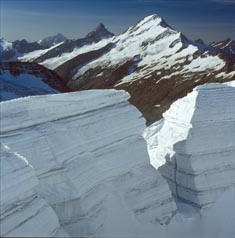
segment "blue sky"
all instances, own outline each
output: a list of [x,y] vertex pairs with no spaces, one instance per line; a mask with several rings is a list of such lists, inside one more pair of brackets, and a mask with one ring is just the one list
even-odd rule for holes
[[161,16],[167,21],[169,25],[182,32],[191,39],[201,38],[207,42],[224,39],[228,37],[235,39],[235,0],[16,0],[1,0],[1,36],[11,41],[18,39],[26,39],[30,41],[34,41],[59,32],[70,38],[77,38],[82,37],[94,28],[98,23],[102,22],[108,29],[116,34],[120,33],[146,16],[155,13]]

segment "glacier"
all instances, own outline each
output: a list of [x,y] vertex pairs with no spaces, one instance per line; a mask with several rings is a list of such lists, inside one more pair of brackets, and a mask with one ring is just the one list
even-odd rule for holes
[[[54,211],[58,218],[60,225],[69,236],[108,236],[156,234],[161,226],[170,222],[176,213],[176,206],[167,183],[160,173],[150,165],[146,142],[142,136],[142,132],[145,128],[145,120],[139,111],[128,102],[129,94],[124,91],[108,90],[92,90],[80,92],[29,97],[12,100],[1,103],[1,142],[24,157],[32,167],[39,182],[35,191]],[[3,183],[8,186],[8,179]],[[7,171],[5,165],[2,170]],[[44,235],[43,230],[40,236]],[[11,200],[8,205],[12,205]]]
[[173,195],[180,200],[192,204],[197,207],[204,208],[212,206],[223,193],[223,192],[235,187],[235,162],[234,158],[235,150],[235,90],[234,81],[229,83],[223,84],[215,83],[198,86],[190,93],[185,97],[172,104],[169,110],[164,113],[162,120],[152,125],[144,131],[144,136],[147,142],[151,163],[167,180],[170,186]]

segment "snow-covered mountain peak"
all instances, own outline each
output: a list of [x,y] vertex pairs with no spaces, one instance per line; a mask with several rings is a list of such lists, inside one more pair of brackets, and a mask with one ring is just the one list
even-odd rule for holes
[[161,17],[156,14],[152,14],[152,15],[147,16],[143,18],[140,22],[141,23],[143,23],[151,21],[157,21],[155,20],[162,21],[163,19]]
[[129,28],[130,32],[131,31],[141,28],[142,29],[148,29],[156,27],[160,27],[172,29],[173,30],[166,22],[164,19],[156,14],[154,14],[149,16],[148,16],[139,21],[135,26]]

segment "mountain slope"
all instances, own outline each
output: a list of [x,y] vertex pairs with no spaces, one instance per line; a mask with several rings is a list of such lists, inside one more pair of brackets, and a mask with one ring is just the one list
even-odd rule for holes
[[[213,48],[190,40],[181,33],[173,29],[160,17],[156,15],[152,15],[145,18],[122,34],[111,39],[112,40],[106,43],[111,45],[108,49],[104,46],[94,49],[98,52],[102,52],[97,59],[89,51],[80,53],[72,59],[57,67],[55,71],[68,81],[68,86],[74,90],[84,90],[98,88],[108,88],[125,89],[132,95],[130,101],[143,113],[148,123],[152,123],[161,117],[161,115],[170,105],[175,100],[185,95],[197,85],[207,82],[220,82],[232,80],[235,76],[235,65],[233,61],[227,61]],[[85,55],[86,60],[78,60],[85,57]]]
[[52,94],[62,92],[66,92],[70,91],[65,84],[61,78],[54,72],[36,63],[11,62],[0,63],[0,91],[1,95],[0,97],[0,101],[2,101],[33,95]]

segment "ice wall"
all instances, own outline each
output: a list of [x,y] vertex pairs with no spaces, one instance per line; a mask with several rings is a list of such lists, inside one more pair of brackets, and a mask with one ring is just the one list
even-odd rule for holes
[[36,188],[38,184],[38,180],[35,175],[34,170],[28,163],[26,159],[17,153],[12,152],[8,147],[1,144],[1,153],[0,157],[1,181],[0,214],[1,218],[0,231],[1,236],[16,237],[24,237],[28,236],[35,237],[49,237],[54,236],[56,237],[61,236],[66,237],[67,235],[61,228],[57,216],[51,207],[40,197],[36,191]]
[[146,142],[142,137],[142,133],[145,127],[145,122],[141,114],[132,106],[128,102],[129,96],[125,91],[107,90],[91,90],[91,91],[54,95],[41,96],[24,98],[2,103],[1,107],[2,123],[1,130],[3,142],[26,157],[35,170],[40,183],[38,193],[52,206],[65,230],[72,236],[104,236],[137,235],[139,227],[142,231],[149,225],[167,224],[175,214],[176,208],[168,185],[159,172],[150,166]]
[[165,114],[163,120],[150,126],[145,132],[144,135],[148,143],[148,147],[152,165],[159,170],[169,183],[173,194],[180,199],[193,204],[199,207],[203,207],[215,203],[218,197],[226,190],[231,187],[235,186],[235,92],[235,88],[233,82],[228,84],[209,84],[197,87],[185,97],[175,102]]

